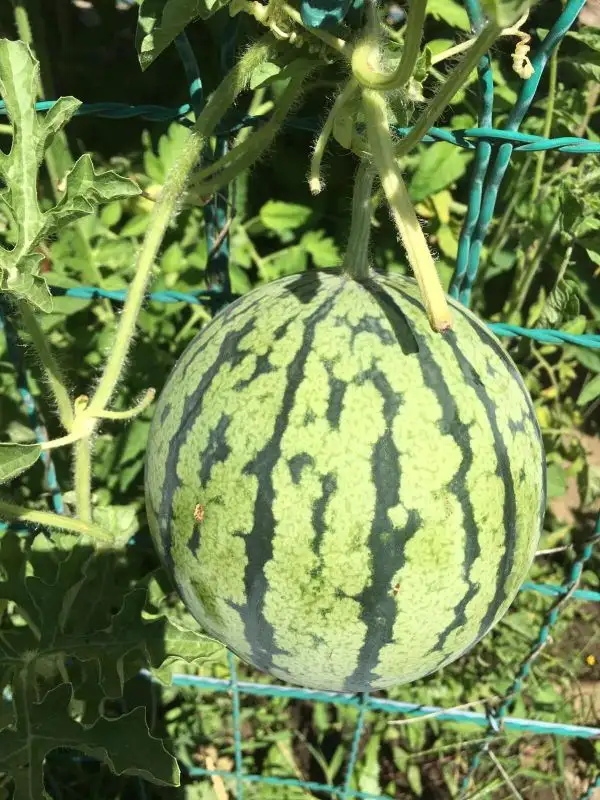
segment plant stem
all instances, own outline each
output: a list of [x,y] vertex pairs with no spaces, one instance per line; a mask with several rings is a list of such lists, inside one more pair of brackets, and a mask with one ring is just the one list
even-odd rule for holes
[[25,523],[31,523],[47,527],[85,535],[102,542],[112,542],[112,537],[100,527],[69,516],[56,514],[48,512],[29,509],[0,499],[0,517],[13,521],[19,521]]
[[321,169],[322,161],[326,147],[333,130],[336,118],[345,106],[357,91],[358,84],[355,78],[350,78],[342,90],[338,95],[328,115],[324,125],[315,145],[311,162],[309,181],[309,186],[312,193],[316,195],[322,190]]
[[350,55],[352,51],[352,45],[343,39],[336,37],[324,30],[305,26],[302,20],[300,13],[294,8],[287,3],[283,3],[277,7],[286,14],[291,19],[309,33],[322,41],[340,54]]
[[407,154],[422,138],[429,129],[438,119],[456,94],[466,81],[471,71],[475,69],[480,59],[488,50],[501,33],[501,27],[495,23],[490,22],[483,28],[476,41],[463,59],[450,74],[438,92],[413,126],[411,132],[396,146],[396,158],[402,157]]
[[84,522],[90,522],[92,518],[91,485],[92,475],[90,437],[84,437],[76,442],[74,449],[75,453],[74,469],[75,475],[75,495],[77,515]]
[[171,169],[153,209],[150,222],[137,260],[136,271],[119,323],[115,340],[99,383],[88,407],[92,416],[103,412],[116,388],[125,364],[125,359],[135,331],[136,321],[144,299],[145,292],[158,251],[192,169],[196,166],[207,138],[212,134],[215,128],[237,96],[245,87],[253,70],[270,56],[273,48],[270,36],[265,36],[255,45],[249,49],[225,78],[210,98],[191,131],[178,160]]
[[533,256],[530,261],[526,266],[521,279],[518,281],[515,295],[507,301],[505,308],[508,319],[517,312],[520,312],[525,302],[536,272],[542,260],[558,229],[561,213],[560,208],[555,214],[549,225],[547,225],[540,240]]
[[349,237],[342,267],[343,271],[356,280],[365,279],[369,274],[369,262],[368,257],[372,211],[371,202],[374,177],[373,167],[366,161],[361,161],[355,179],[353,195],[351,225]]
[[302,85],[309,70],[291,79],[289,85],[278,99],[275,109],[269,120],[260,131],[256,132],[243,144],[235,148],[213,165],[198,173],[190,187],[193,192],[202,197],[210,196],[222,186],[233,180],[243,171],[251,166],[259,159],[272,143],[288,113],[297,100],[302,89]]
[[[544,124],[543,135],[547,139],[551,133],[557,86],[557,71],[559,46],[557,46],[553,52],[550,59],[549,88],[547,99],[547,106]],[[537,154],[536,167],[531,192],[532,209],[534,208],[541,186],[544,164],[547,151],[544,150]]]
[[364,88],[377,89],[384,91],[399,89],[409,81],[414,71],[419,54],[426,13],[426,0],[413,0],[410,4],[403,39],[403,48],[400,62],[394,71],[390,73],[377,72],[370,62],[378,57],[378,37],[372,33],[355,47],[352,56],[352,67],[353,75]]
[[447,301],[432,257],[398,165],[395,158],[388,122],[385,100],[379,92],[367,89],[363,91],[363,106],[367,127],[368,137],[374,163],[379,174],[382,186],[390,207],[393,219],[407,253],[408,260],[417,280],[430,324],[434,330],[443,331],[451,327],[452,319]]
[[19,301],[19,309],[24,325],[32,340],[42,364],[44,375],[56,402],[59,418],[63,426],[67,431],[71,431],[74,419],[72,402],[59,366],[49,346],[48,341],[33,311],[26,301]]

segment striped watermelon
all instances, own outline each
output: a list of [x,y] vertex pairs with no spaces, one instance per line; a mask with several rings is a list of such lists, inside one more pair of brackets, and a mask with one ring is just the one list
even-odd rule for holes
[[146,468],[147,510],[154,541],[186,604],[203,628],[253,665],[291,683],[328,690],[367,691],[414,680],[458,658],[503,616],[531,565],[542,524],[545,502],[545,460],[539,429],[530,398],[512,361],[489,331],[468,311],[454,303],[454,330],[442,335],[431,331],[414,280],[376,275],[359,282],[333,269],[284,278],[255,289],[223,310],[200,332],[178,361],[158,402],[150,434]]

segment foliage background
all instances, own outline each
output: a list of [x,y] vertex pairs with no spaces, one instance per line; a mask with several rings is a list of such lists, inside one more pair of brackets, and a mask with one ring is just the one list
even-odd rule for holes
[[[57,537],[54,551],[41,533],[24,545],[5,534],[0,550],[5,585],[12,582],[13,600],[0,601],[0,630],[5,640],[28,625],[13,601],[24,585],[35,615],[47,601],[24,576],[34,574],[64,598],[85,574],[70,624],[52,644],[33,684],[51,738],[64,749],[49,752],[45,769],[48,790],[56,797],[224,799],[234,789],[220,781],[183,781],[179,790],[147,782],[146,777],[169,783],[174,768],[151,738],[139,739],[135,775],[118,777],[92,759],[69,759],[68,717],[92,724],[99,712],[118,719],[144,705],[146,721],[128,718],[134,738],[145,724],[183,764],[232,768],[231,697],[155,686],[135,673],[147,660],[159,669],[227,677],[225,651],[185,637],[180,626],[193,626],[161,571],[148,537],[143,508],[142,469],[151,408],[128,425],[108,423],[100,432],[93,477],[96,516],[121,528],[123,549],[94,554],[68,537]],[[598,332],[600,319],[600,196],[582,186],[595,158],[550,154],[516,154],[503,185],[496,223],[487,241],[472,306],[484,319],[553,326],[577,333]],[[237,181],[231,235],[231,280],[236,294],[281,275],[338,262],[348,230],[354,158],[334,143],[327,152],[327,191],[312,199],[305,181],[311,134],[287,127],[267,158]],[[541,549],[560,549],[536,559],[531,577],[542,582],[562,583],[579,546],[591,530],[600,495],[600,459],[597,442],[600,399],[600,354],[582,349],[514,342],[509,344],[534,398],[547,449],[551,502]],[[185,135],[180,125],[79,117],[68,125],[68,144],[74,156],[92,151],[95,165],[136,179],[144,195],[110,203],[43,246],[45,273],[51,286],[99,285],[106,289],[126,289],[154,199]],[[178,105],[187,102],[186,83],[174,47],[142,74],[134,48],[136,8],[106,0],[75,4],[59,1],[32,6],[30,15],[47,98],[70,94],[85,100]],[[358,790],[404,797],[454,797],[481,730],[432,720],[396,726],[383,714],[368,717],[354,781]],[[340,780],[357,712],[299,701],[244,698],[242,713],[244,767],[251,772],[335,783]],[[571,603],[513,710],[514,715],[599,725],[600,634],[597,606]],[[395,698],[449,707],[494,697],[506,690],[517,664],[527,653],[550,601],[532,592],[520,593],[509,616],[466,657],[429,678],[388,693]],[[575,133],[599,141],[600,30],[593,25],[579,26],[558,51],[555,90],[547,73],[523,130],[560,136]],[[442,143],[423,146],[406,161],[411,193],[438,257],[442,278],[449,283],[468,192],[470,154]],[[598,761],[598,748],[587,741],[505,735],[498,738],[493,750],[524,798],[572,798],[584,791]],[[40,318],[76,396],[93,384],[113,334],[120,307],[111,303],[57,297],[52,312]],[[117,406],[127,408],[151,385],[160,388],[178,355],[209,315],[204,307],[146,303]],[[203,208],[184,206],[169,228],[153,286],[188,292],[207,286]],[[0,418],[5,441],[32,442],[30,425],[19,396],[4,339],[0,337]],[[467,35],[466,12],[451,0],[429,0],[426,36],[434,53]],[[187,29],[209,92],[220,76],[218,42],[224,22],[220,15]],[[496,86],[495,123],[502,122],[514,102],[519,80],[510,67],[514,41],[502,41],[493,53]],[[372,248],[373,263],[380,269],[405,272],[403,257],[386,214],[380,208]],[[13,499],[45,509],[49,494],[40,462],[10,487]],[[61,434],[26,338],[21,351],[38,408],[52,438]],[[442,123],[451,129],[475,126],[477,102],[473,75]],[[473,797],[509,797],[511,790],[491,762],[483,764]],[[304,118],[321,118],[333,88],[324,81],[309,93],[299,113]],[[532,13],[526,29],[536,37],[560,11],[560,3],[549,0]],[[249,786],[247,797],[306,798],[307,790]],[[54,452],[59,484],[66,489],[71,485],[70,466],[62,449]],[[0,35],[16,39],[12,8],[0,7]],[[84,649],[88,631],[105,631],[102,656]],[[582,576],[592,590],[600,585],[596,555]],[[42,173],[39,189],[40,203],[51,202],[51,179]],[[9,702],[0,707],[0,727],[15,723]],[[0,209],[0,236],[10,241],[10,223]],[[255,103],[267,102],[277,87],[257,92]],[[114,753],[132,755],[123,741],[112,745]],[[240,676],[269,680],[240,666]],[[5,779],[0,796],[10,797],[10,778]],[[21,658],[26,664],[27,640],[20,638]],[[8,131],[0,128],[0,147],[6,148]],[[74,697],[59,694],[70,684],[76,687]],[[424,87],[426,95],[435,83],[435,72]],[[548,98],[556,91],[552,115]]]

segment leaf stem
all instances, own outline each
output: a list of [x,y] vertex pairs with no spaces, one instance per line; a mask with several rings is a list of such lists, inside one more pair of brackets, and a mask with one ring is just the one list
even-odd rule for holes
[[243,171],[251,166],[259,159],[272,143],[288,113],[298,98],[309,69],[304,72],[292,78],[289,85],[278,99],[274,112],[260,131],[256,132],[242,144],[236,147],[214,164],[197,174],[190,186],[191,191],[202,197],[210,196],[222,186],[233,180]]
[[136,271],[119,323],[114,343],[98,385],[88,407],[91,417],[103,413],[116,388],[125,364],[125,359],[135,332],[136,321],[144,299],[145,292],[158,251],[191,172],[198,162],[206,140],[211,134],[237,96],[245,87],[253,70],[270,56],[273,48],[269,34],[248,50],[224,79],[207,103],[192,129],[179,158],[170,170],[162,190],[154,206],[149,225],[137,260]]
[[45,527],[63,530],[88,536],[99,541],[108,543],[112,542],[112,536],[100,527],[69,516],[56,514],[48,512],[29,509],[0,499],[0,517],[13,521],[19,521],[25,523],[31,523]]
[[378,57],[379,45],[377,36],[370,32],[364,40],[355,46],[352,55],[352,67],[353,75],[362,86],[366,88],[388,91],[398,89],[408,83],[414,71],[419,55],[425,20],[427,0],[413,0],[410,4],[403,39],[403,48],[400,62],[394,71],[390,73],[383,73],[375,70],[372,63]]
[[311,193],[317,195],[322,189],[321,170],[321,166],[326,147],[333,130],[336,118],[340,113],[346,104],[352,99],[358,88],[358,83],[355,78],[350,78],[342,90],[338,95],[328,115],[322,130],[317,139],[312,156],[309,179],[309,185]]
[[352,204],[352,212],[350,232],[347,246],[343,261],[342,270],[356,280],[365,279],[369,274],[369,248],[372,210],[371,201],[375,173],[371,164],[364,160],[360,162],[355,179]]
[[18,307],[25,327],[32,340],[42,364],[44,374],[55,400],[60,421],[65,429],[70,432],[72,428],[74,419],[72,402],[59,366],[49,346],[48,341],[32,309],[27,301],[19,301]]
[[416,146],[431,126],[435,123],[459,90],[463,86],[472,70],[476,68],[479,61],[502,32],[502,28],[494,22],[489,22],[482,30],[477,39],[466,55],[450,74],[430,103],[415,123],[410,132],[396,147],[396,157],[399,158],[406,155],[412,148]]
[[[554,50],[550,59],[549,88],[547,98],[547,105],[544,123],[543,136],[549,138],[551,131],[555,104],[557,85],[557,72],[559,45]],[[547,151],[544,150],[537,154],[536,166],[534,176],[531,192],[531,207],[534,208],[541,186],[543,174],[543,170]]]
[[389,127],[384,97],[377,91],[366,89],[363,93],[363,107],[366,120],[368,137],[374,163],[379,175],[383,189],[391,210],[392,216],[407,254],[408,260],[417,280],[430,324],[434,330],[443,331],[451,327],[452,319],[449,307],[432,257],[398,165],[395,158]]

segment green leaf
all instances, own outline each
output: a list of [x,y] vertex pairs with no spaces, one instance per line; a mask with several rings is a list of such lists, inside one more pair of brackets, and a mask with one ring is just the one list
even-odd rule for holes
[[0,290],[29,302],[43,311],[51,311],[52,299],[45,281],[38,272],[43,256],[35,250],[42,240],[73,220],[93,212],[99,203],[138,194],[140,190],[134,183],[111,172],[100,175],[95,173],[89,155],[82,156],[67,176],[65,194],[53,209],[43,213],[38,203],[38,172],[48,146],[81,104],[72,97],[61,98],[45,116],[35,113],[35,102],[39,77],[39,65],[24,42],[1,40],[0,45],[0,89],[12,127],[13,137],[9,152],[0,152],[0,177],[4,186],[0,192],[0,201],[9,215],[14,246],[0,245]]
[[551,328],[560,328],[564,323],[577,317],[580,310],[580,306],[577,291],[577,286],[574,281],[561,279],[552,290],[546,300],[540,315],[536,323],[536,327]]
[[13,688],[14,725],[0,730],[0,772],[5,773],[14,780],[14,800],[37,800],[51,797],[44,790],[44,762],[48,754],[58,748],[71,748],[103,762],[116,774],[138,775],[158,785],[179,786],[180,774],[176,759],[166,751],[162,742],[151,735],[146,721],[145,708],[139,707],[115,719],[100,717],[92,726],[83,726],[69,715],[73,692],[70,684],[59,685],[48,692],[40,702],[36,702],[32,678],[24,672]]
[[304,248],[311,256],[315,265],[321,268],[332,267],[338,265],[342,259],[333,238],[325,236],[325,231],[319,230],[317,231],[309,231],[303,235],[300,241],[300,246]]
[[460,29],[464,31],[470,31],[470,22],[466,11],[462,5],[452,0],[428,0],[427,7],[427,12],[437,20],[445,21],[449,25]]
[[283,231],[289,231],[294,230],[304,225],[308,220],[312,213],[310,208],[301,205],[279,201],[270,200],[260,208],[259,216],[261,221],[266,228],[279,233]]
[[112,534],[115,547],[124,547],[132,536],[138,531],[139,527],[137,517],[137,506],[133,504],[128,505],[116,505],[97,507],[93,509],[93,519],[95,523],[108,532]]
[[533,4],[534,0],[482,0],[481,6],[486,16],[495,22],[503,28],[512,26],[518,19],[524,15]]
[[66,176],[66,184],[65,191],[55,208],[46,213],[46,226],[56,229],[95,211],[97,205],[118,199],[136,196],[141,192],[136,184],[112,171],[100,173],[95,172],[90,154],[83,154]]
[[263,62],[254,69],[251,75],[249,83],[249,88],[253,90],[265,84],[275,77],[278,76],[281,71],[280,66],[273,62]]
[[420,769],[418,765],[413,763],[409,765],[406,774],[407,780],[412,791],[415,795],[419,797],[422,795],[423,791],[422,781]]
[[571,236],[575,236],[576,228],[583,218],[585,209],[583,201],[574,193],[569,185],[565,185],[562,189],[560,197],[562,217],[562,229]]
[[423,155],[419,160],[416,172],[413,175],[410,183],[409,190],[413,202],[419,202],[431,195],[435,194],[453,183],[465,173],[467,165],[467,156],[461,150],[446,142],[438,142],[424,149]]
[[552,463],[547,466],[547,484],[548,498],[550,499],[563,496],[567,490],[567,486],[565,472],[563,468],[558,464]]
[[577,399],[577,406],[583,406],[588,404],[600,397],[600,375],[595,375],[590,381],[586,383]]
[[230,0],[142,0],[139,10],[136,43],[140,64],[144,70],[168,47],[179,34],[183,32],[186,26],[197,19],[206,19],[226,4]]
[[40,444],[10,444],[0,443],[0,483],[5,483],[31,467],[38,460],[41,455],[42,450]]

